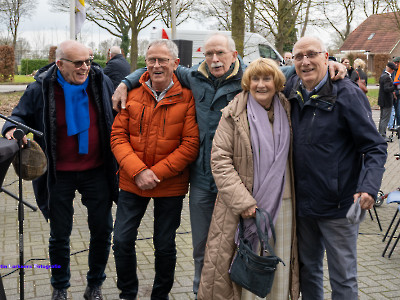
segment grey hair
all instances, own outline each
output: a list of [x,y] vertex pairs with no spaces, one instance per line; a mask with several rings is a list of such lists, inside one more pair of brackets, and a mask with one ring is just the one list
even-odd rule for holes
[[231,51],[236,51],[236,46],[234,41],[231,36],[228,35],[221,32],[215,32],[206,37],[205,42],[204,40],[204,45],[212,38],[216,36],[220,36],[224,37],[227,41],[228,45],[228,49]]
[[[146,50],[148,50],[153,46],[166,46],[170,53],[173,59],[177,59],[179,54],[178,48],[176,44],[173,41],[165,39],[159,39],[161,40],[156,40],[150,43]],[[147,58],[147,54],[146,52],[146,56]]]
[[64,54],[63,47],[63,43],[61,43],[57,46],[55,54],[56,56],[56,61],[57,61],[64,57],[65,56]]
[[121,54],[121,48],[118,46],[112,46],[110,49],[110,54],[116,54],[114,55]]

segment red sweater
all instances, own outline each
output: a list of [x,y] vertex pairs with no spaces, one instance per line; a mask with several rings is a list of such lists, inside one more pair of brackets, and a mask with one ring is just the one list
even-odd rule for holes
[[89,97],[89,113],[90,117],[89,138],[89,149],[88,154],[79,154],[78,152],[79,148],[77,135],[69,136],[67,134],[67,128],[65,114],[65,104],[63,88],[57,83],[54,90],[56,106],[57,126],[57,140],[56,142],[57,148],[56,171],[82,171],[95,168],[103,164],[102,152],[98,150],[101,149],[98,122],[98,115],[95,102],[89,87],[86,90]]

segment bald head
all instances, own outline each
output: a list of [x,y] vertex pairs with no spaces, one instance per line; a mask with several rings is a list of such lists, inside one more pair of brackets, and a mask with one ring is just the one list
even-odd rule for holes
[[84,45],[76,41],[72,40],[67,40],[60,43],[56,51],[56,64],[63,77],[68,83],[73,84],[79,85],[83,84],[86,80],[90,69],[91,62],[89,58],[89,52],[88,48]]
[[118,46],[112,46],[110,49],[110,56],[111,58],[115,56],[116,55],[121,54],[121,48]]
[[295,44],[293,49],[293,53],[294,61],[296,72],[302,81],[307,90],[312,91],[324,77],[327,73],[328,67],[328,59],[329,55],[323,43],[320,39],[313,37],[301,37]]

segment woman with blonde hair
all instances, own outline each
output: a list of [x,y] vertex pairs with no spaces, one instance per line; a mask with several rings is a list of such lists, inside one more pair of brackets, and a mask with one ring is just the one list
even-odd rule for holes
[[275,254],[283,260],[286,266],[278,264],[271,292],[266,298],[280,300],[299,298],[299,288],[293,174],[291,155],[291,146],[292,137],[290,121],[290,104],[281,92],[286,79],[274,60],[259,58],[248,66],[242,78],[242,90],[222,111],[222,117],[214,137],[211,158],[212,171],[218,190],[218,194],[209,231],[198,297],[203,300],[255,299],[255,295],[234,283],[230,280],[229,269],[238,244],[236,236],[240,215],[245,219],[245,237],[251,241],[254,249],[259,249],[258,240],[253,220],[256,207],[261,207],[270,213],[274,222],[276,233]]
[[350,78],[353,81],[358,84],[359,87],[366,93],[367,91],[363,86],[367,87],[368,75],[367,77],[366,70],[366,65],[365,61],[359,58],[358,58],[353,62],[354,69]]

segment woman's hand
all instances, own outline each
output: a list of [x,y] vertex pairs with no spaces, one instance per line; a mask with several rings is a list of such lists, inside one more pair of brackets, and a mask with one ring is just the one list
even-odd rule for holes
[[257,205],[254,205],[250,207],[241,213],[242,218],[250,218],[255,217]]

